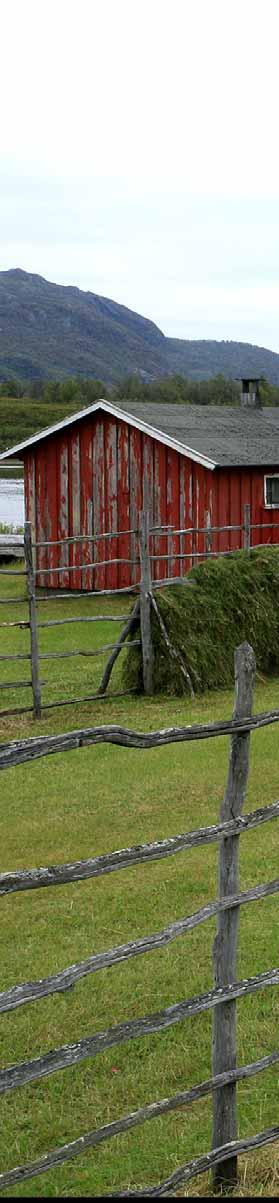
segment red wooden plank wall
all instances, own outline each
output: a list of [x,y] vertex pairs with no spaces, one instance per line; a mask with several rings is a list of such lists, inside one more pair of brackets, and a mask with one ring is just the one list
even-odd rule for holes
[[[122,423],[117,423],[117,430],[118,479],[117,484],[117,514],[118,522],[117,529],[124,531],[130,530],[130,470],[129,447],[129,428]],[[136,552],[136,547],[135,540],[131,540],[129,535],[123,534],[121,538],[115,540],[116,552],[116,557],[126,560],[135,556]],[[135,567],[128,564],[119,565],[117,576],[118,587],[123,587],[128,586],[135,577]]]
[[[244,504],[250,502],[252,522],[269,522],[266,531],[252,533],[252,543],[279,541],[279,529],[273,526],[279,519],[279,510],[267,510],[264,506],[264,469],[218,469],[210,471],[122,421],[100,413],[97,417],[81,421],[38,445],[25,457],[25,491],[26,513],[32,524],[33,539],[40,540],[62,539],[75,534],[84,534],[84,543],[42,549],[37,551],[37,569],[47,568],[48,572],[38,574],[38,585],[76,589],[96,589],[125,587],[139,579],[139,563],[101,566],[104,560],[126,559],[139,560],[138,536],[123,533],[122,538],[100,539],[94,544],[85,537],[104,532],[137,530],[142,506],[148,506],[151,526],[168,525],[174,529],[205,527],[209,520],[213,526],[242,525]],[[205,548],[205,536],[200,533],[182,536],[154,533],[150,550],[155,557],[170,554],[170,561],[153,559],[153,579],[185,574],[197,560],[192,556],[195,551],[203,555]],[[212,551],[227,551],[243,545],[242,530],[212,534]],[[54,573],[54,567],[68,567],[74,570]],[[175,560],[175,552],[184,558]],[[85,567],[92,563],[101,567]]]
[[[153,514],[154,526],[165,526],[167,521],[167,504],[166,497],[167,473],[166,450],[166,446],[155,441],[154,446],[154,466],[153,481],[154,485],[153,494]],[[158,580],[167,576],[167,560],[156,560],[152,562],[152,571],[153,579]],[[152,553],[158,556],[167,555],[167,537],[158,536],[154,535]]]
[[[143,453],[142,436],[139,430],[135,428],[125,426],[126,436],[128,446],[130,493],[130,514],[128,528],[132,530],[136,530],[138,526],[139,515],[143,504],[143,491],[142,487],[143,471]],[[138,539],[132,534],[130,542],[130,552],[132,560],[138,559],[139,551]],[[134,563],[131,567],[131,583],[135,583],[139,578],[139,571],[138,566]]]
[[[93,532],[93,480],[92,447],[91,427],[88,421],[80,424],[80,453],[81,473],[80,490],[81,488],[80,503],[81,507],[80,520],[81,525],[80,532],[91,536]],[[93,544],[85,540],[81,546],[81,556],[83,564],[91,564],[94,558],[93,549]],[[94,587],[93,572],[92,568],[85,568],[81,574],[82,578],[81,584],[83,589],[90,590]]]
[[[69,512],[68,465],[69,460],[68,449],[68,442],[62,435],[57,441],[57,539],[64,539],[68,535],[69,525]],[[56,557],[57,563],[65,566],[69,565],[69,546],[66,544],[59,549],[59,556]],[[65,589],[69,589],[70,577],[72,575],[65,571],[58,575],[57,586]]]

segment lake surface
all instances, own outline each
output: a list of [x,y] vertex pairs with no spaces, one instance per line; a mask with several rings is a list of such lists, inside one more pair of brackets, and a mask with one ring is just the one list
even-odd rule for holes
[[24,520],[24,484],[22,479],[0,479],[0,524],[5,523],[16,526],[23,526]]

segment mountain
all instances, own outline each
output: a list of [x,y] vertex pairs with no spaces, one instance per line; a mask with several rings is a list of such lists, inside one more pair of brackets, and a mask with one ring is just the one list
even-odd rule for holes
[[263,375],[272,385],[279,385],[279,354],[253,344],[234,341],[192,340],[180,340],[167,338],[168,371],[171,375],[178,373],[189,378],[198,380],[212,378],[220,373],[229,378],[259,378]]
[[145,371],[153,377],[165,371],[165,338],[156,325],[119,304],[89,292],[84,292],[75,287],[62,286],[47,282],[41,277],[18,269],[0,273],[0,378],[8,379],[13,376],[23,379],[46,378],[60,379],[68,375],[93,376],[108,383],[136,370]]
[[0,380],[8,380],[15,377],[23,381],[49,378],[58,380],[68,376],[96,377],[109,385],[129,374],[139,373],[145,380],[176,373],[194,379],[210,378],[221,372],[227,377],[256,376],[265,375],[271,383],[279,385],[279,354],[250,344],[228,341],[196,340],[183,340],[166,337],[154,323],[112,300],[72,287],[53,284],[39,276],[19,269],[0,272]]

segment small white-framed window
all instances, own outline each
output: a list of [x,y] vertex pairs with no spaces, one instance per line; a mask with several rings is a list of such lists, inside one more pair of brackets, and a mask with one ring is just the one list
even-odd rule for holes
[[266,475],[264,479],[264,501],[265,507],[270,508],[279,508],[279,474],[275,474],[271,475]]

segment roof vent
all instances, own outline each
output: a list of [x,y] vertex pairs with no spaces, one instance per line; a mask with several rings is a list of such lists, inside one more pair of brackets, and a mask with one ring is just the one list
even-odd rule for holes
[[241,378],[241,406],[247,408],[261,408],[261,403],[259,387],[260,383],[260,378]]

